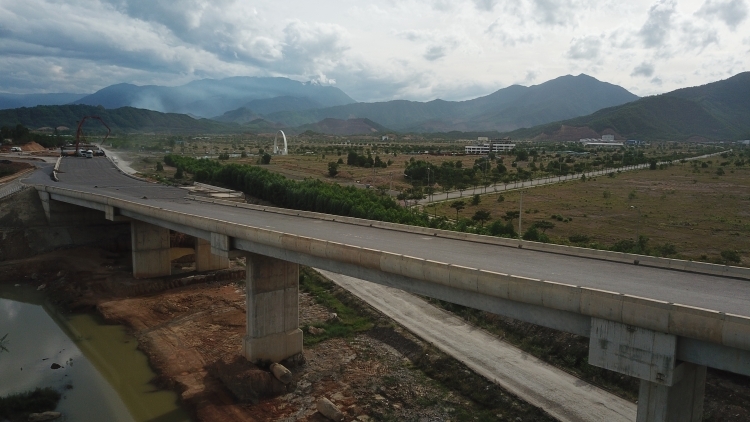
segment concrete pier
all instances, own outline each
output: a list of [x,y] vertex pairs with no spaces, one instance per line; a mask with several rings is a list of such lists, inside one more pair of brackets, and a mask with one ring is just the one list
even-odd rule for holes
[[705,385],[707,367],[688,363],[682,363],[675,369],[680,379],[671,386],[667,386],[645,380],[641,380],[638,403],[637,422],[698,422],[702,420]]
[[303,335],[299,327],[298,294],[299,270],[298,264],[256,254],[247,254],[246,277],[247,332],[243,344],[243,355],[252,362],[260,360],[265,361],[278,362],[302,352]]
[[136,278],[146,278],[163,276],[167,276],[171,274],[170,233],[168,229],[163,228],[139,221],[132,220],[131,225],[132,258],[133,266],[133,276]]
[[211,241],[199,238],[195,238],[195,260],[196,270],[199,272],[216,270],[229,268],[229,261],[228,256],[222,256],[212,253]]
[[706,366],[678,362],[676,357],[677,337],[673,335],[597,318],[592,318],[589,352],[589,364],[639,378],[640,384],[637,417],[637,422],[698,422],[702,420],[706,370]]

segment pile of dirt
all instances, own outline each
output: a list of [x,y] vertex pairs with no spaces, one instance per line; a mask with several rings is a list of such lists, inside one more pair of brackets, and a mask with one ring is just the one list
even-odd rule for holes
[[22,151],[29,152],[37,152],[44,151],[47,149],[46,148],[39,144],[35,142],[30,142],[28,143],[20,146],[22,150]]

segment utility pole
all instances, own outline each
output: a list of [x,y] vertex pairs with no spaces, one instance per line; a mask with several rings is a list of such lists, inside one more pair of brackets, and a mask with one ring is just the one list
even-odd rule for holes
[[519,217],[519,238],[521,238],[522,234],[522,223],[523,203],[523,190],[520,190],[520,198]]

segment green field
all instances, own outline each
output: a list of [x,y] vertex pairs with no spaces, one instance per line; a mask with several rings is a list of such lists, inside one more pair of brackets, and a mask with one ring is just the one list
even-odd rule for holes
[[[695,168],[688,163],[675,165],[663,170],[649,170],[621,173],[612,178],[606,177],[526,189],[523,194],[522,231],[536,222],[544,220],[554,223],[554,228],[545,231],[552,242],[597,247],[609,247],[622,240],[635,240],[637,234],[647,237],[651,253],[696,260],[724,262],[720,252],[728,250],[739,251],[743,265],[750,265],[750,166],[721,165],[715,160],[705,168]],[[479,210],[489,211],[493,220],[501,218],[508,211],[520,210],[520,191],[503,193],[504,201],[498,202],[498,194],[482,195],[480,205],[472,206],[469,198],[465,198],[468,207],[461,211],[461,217],[469,218]],[[437,214],[455,218],[455,209],[449,208],[450,202],[437,205]],[[588,241],[575,243],[570,241],[570,236],[588,237]],[[675,253],[661,253],[665,244],[673,244]],[[716,174],[719,169],[723,169],[724,175]],[[433,207],[428,207],[428,211],[433,212]]]

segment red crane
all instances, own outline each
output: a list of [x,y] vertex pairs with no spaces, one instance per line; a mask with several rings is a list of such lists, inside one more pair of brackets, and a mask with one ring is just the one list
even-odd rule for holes
[[102,142],[106,141],[111,132],[111,130],[107,124],[103,120],[103,119],[97,116],[84,116],[78,124],[76,135],[76,145],[75,154],[78,155],[79,153],[79,144],[81,140],[85,140],[83,133],[83,126],[84,122],[88,119],[95,119],[99,121],[106,127],[108,131],[105,137]]

